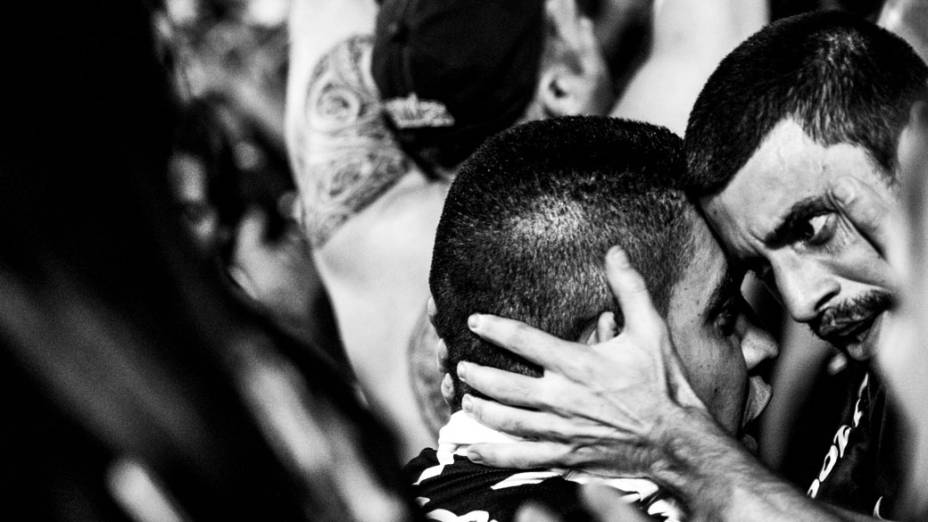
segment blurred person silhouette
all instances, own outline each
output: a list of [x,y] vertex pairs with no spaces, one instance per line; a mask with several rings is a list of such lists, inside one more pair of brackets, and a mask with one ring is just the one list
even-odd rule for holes
[[[403,455],[410,458],[434,440],[435,432],[448,416],[440,394],[434,355],[435,338],[426,316],[427,280],[432,243],[445,193],[459,163],[488,136],[521,121],[571,114],[604,114],[613,105],[612,85],[590,21],[579,13],[575,0],[519,0],[428,2],[383,1],[375,27],[365,24],[363,13],[373,13],[374,6],[338,3],[329,17],[307,0],[296,2],[291,19],[291,57],[286,124],[289,152],[300,192],[303,230],[311,242],[317,266],[329,292],[348,357],[371,404],[389,420],[401,437]],[[356,29],[322,53],[313,52],[321,37],[308,28],[320,20],[341,23],[340,14],[351,17],[346,23]]]
[[928,365],[925,358],[928,313],[928,287],[924,276],[928,254],[928,223],[925,218],[928,205],[928,87],[925,96],[912,106],[907,132],[903,134],[898,148],[900,165],[900,202],[862,186],[855,186],[844,209],[856,225],[877,248],[884,252],[894,271],[894,280],[899,296],[899,306],[887,319],[879,340],[878,362],[879,367],[905,415],[904,426],[909,432],[907,452],[907,466],[899,518],[903,520],[923,520],[928,514],[928,498],[924,486],[928,477],[928,415],[923,406],[928,380]]
[[247,115],[240,114],[221,94],[213,93],[192,100],[184,105],[168,170],[172,190],[180,217],[202,255],[212,260],[218,270],[238,288],[261,306],[284,327],[325,349],[334,357],[347,364],[335,330],[331,307],[315,268],[307,242],[297,228],[293,211],[295,188],[283,156],[258,126],[252,125]]
[[[15,131],[0,161],[0,226],[5,240],[0,246],[0,350],[5,428],[0,436],[8,453],[2,476],[8,514],[43,520],[185,520],[190,519],[355,520],[403,520],[414,517],[398,472],[391,435],[362,407],[343,371],[323,352],[307,346],[228,293],[174,220],[167,171],[178,107],[151,32],[151,2],[131,1],[112,4],[12,5],[6,14],[16,20],[37,20],[68,44],[19,48],[4,40],[5,62],[21,76],[4,94],[4,126]],[[61,77],[76,80],[63,87]]]
[[[886,336],[879,353],[880,361],[890,386],[897,396],[904,412],[908,415],[906,422],[912,434],[911,456],[904,485],[903,512],[911,521],[928,519],[928,494],[924,486],[928,481],[928,414],[922,404],[928,390],[928,369],[925,340],[928,336],[928,285],[925,276],[928,271],[928,163],[928,99],[914,105],[912,113],[913,133],[908,148],[902,152],[904,207],[899,227],[894,227],[892,222],[873,218],[894,211],[893,203],[862,197],[863,201],[871,201],[882,210],[878,211],[862,208],[858,213],[861,221],[872,219],[870,229],[874,238],[884,237],[889,258],[898,271],[901,296],[897,322]],[[922,25],[927,18],[921,17]],[[923,31],[922,39],[928,37]]]

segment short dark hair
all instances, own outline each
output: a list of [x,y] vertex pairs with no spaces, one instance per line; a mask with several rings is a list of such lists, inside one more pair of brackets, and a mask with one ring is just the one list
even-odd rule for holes
[[685,144],[688,172],[685,188],[696,198],[721,192],[754,153],[768,133],[784,118],[794,118],[809,136],[822,145],[849,143],[863,147],[888,176],[895,176],[897,138],[907,122],[909,108],[924,92],[928,68],[906,42],[889,32],[850,14],[832,11],[800,15],[780,20],[766,27],[741,44],[726,57],[710,77],[697,99],[690,116],[685,136]]
[[[463,165],[449,191],[437,229],[429,285],[437,306],[436,329],[447,344],[451,366],[463,359],[528,375],[540,375],[537,366],[483,341],[469,331],[465,322],[471,313],[490,313],[523,321],[559,337],[574,340],[602,311],[613,311],[621,325],[621,314],[605,280],[604,257],[610,246],[620,245],[642,272],[659,312],[666,315],[670,294],[689,258],[691,225],[696,213],[674,180],[684,168],[681,139],[668,130],[648,124],[601,117],[572,117],[532,122],[515,127],[487,141]],[[470,391],[455,377],[456,392],[455,410],[463,393]]]

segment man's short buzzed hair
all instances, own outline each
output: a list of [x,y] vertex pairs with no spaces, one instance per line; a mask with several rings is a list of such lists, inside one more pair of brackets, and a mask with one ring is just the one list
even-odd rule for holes
[[[437,306],[436,329],[448,346],[451,368],[461,359],[529,375],[540,375],[538,367],[483,341],[469,331],[465,322],[471,313],[490,313],[519,320],[562,338],[577,339],[586,325],[605,311],[613,311],[621,325],[621,314],[605,278],[604,261],[607,250],[615,244],[625,249],[634,265],[640,268],[658,310],[665,316],[671,292],[691,256],[690,232],[696,212],[674,183],[684,168],[681,140],[668,130],[647,124],[602,117],[573,117],[527,123],[488,140],[462,167],[448,194],[437,231],[429,284]],[[462,394],[469,391],[454,375],[457,394],[454,409],[458,408]]]
[[781,20],[766,27],[741,44],[723,60],[704,86],[691,113],[685,137],[688,172],[685,188],[695,197],[714,195],[721,191],[761,145],[762,140],[780,121],[793,118],[813,140],[825,146],[848,143],[863,147],[888,176],[895,176],[897,138],[907,122],[910,105],[923,95],[928,72],[924,63],[906,42],[891,33],[853,15],[833,11],[801,15]]

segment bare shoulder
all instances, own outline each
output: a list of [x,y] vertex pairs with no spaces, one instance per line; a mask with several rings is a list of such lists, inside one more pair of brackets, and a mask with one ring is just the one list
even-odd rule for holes
[[351,37],[340,42],[320,59],[313,71],[306,88],[304,109],[297,127],[292,154],[297,182],[301,197],[304,227],[313,246],[317,248],[325,244],[343,224],[375,201],[414,167],[401,150],[382,119],[378,92],[369,72],[373,40],[370,35]]

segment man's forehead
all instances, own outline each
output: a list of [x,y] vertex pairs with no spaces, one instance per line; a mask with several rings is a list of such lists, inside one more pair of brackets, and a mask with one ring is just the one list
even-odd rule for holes
[[847,143],[823,145],[813,140],[794,119],[784,119],[767,134],[757,149],[720,193],[703,198],[701,205],[714,230],[720,235],[724,245],[737,251],[751,244],[758,246],[768,239],[776,239],[772,234],[792,217],[803,215],[812,207],[819,206],[832,181],[844,175],[851,175],[872,183],[873,172],[878,168],[863,147]]
[[726,282],[726,281],[735,275],[729,273],[729,264],[728,259],[718,242],[706,223],[702,218],[696,217],[692,229],[692,241],[693,249],[691,262],[687,265],[681,281],[688,291],[699,296],[699,301],[708,306],[710,300]]

